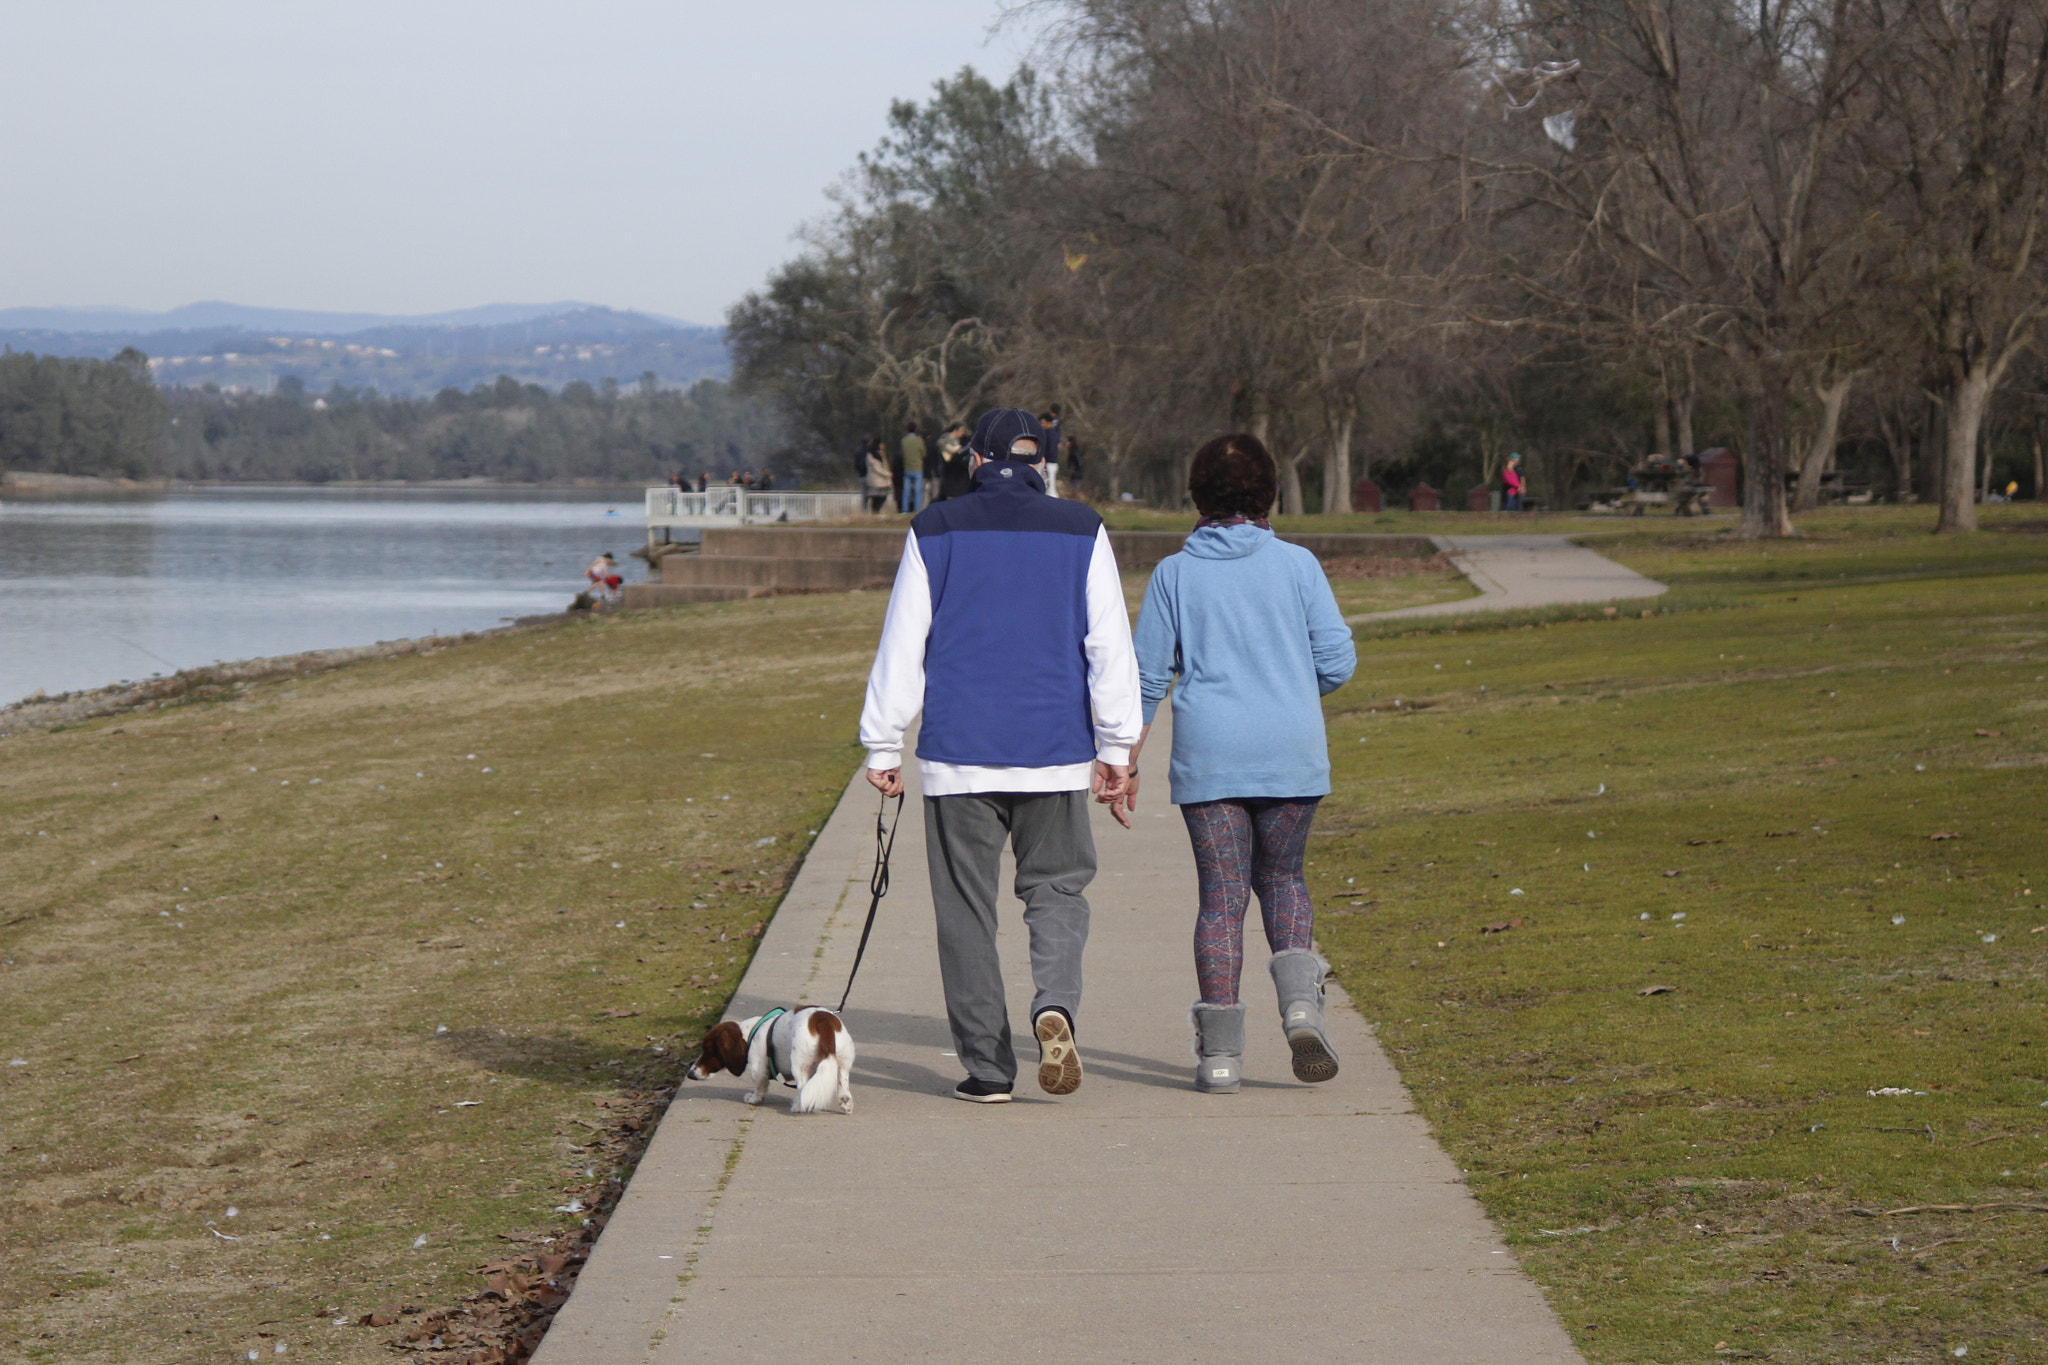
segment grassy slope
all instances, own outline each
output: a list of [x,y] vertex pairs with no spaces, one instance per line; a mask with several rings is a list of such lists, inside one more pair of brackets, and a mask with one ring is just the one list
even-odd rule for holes
[[675,1047],[717,1016],[785,879],[858,759],[850,740],[882,596],[852,594],[697,608],[552,627],[250,688],[236,695],[0,743],[0,1057],[26,1063],[0,1067],[0,1168],[11,1196],[0,1207],[0,1360],[215,1360],[284,1339],[297,1360],[384,1360],[390,1331],[330,1324],[386,1305],[447,1303],[478,1286],[470,1268],[581,1222],[553,1211],[576,1191],[592,1206],[612,1174],[595,1133],[611,1116],[595,1107],[673,1082]]
[[[1676,585],[1659,616],[1394,636],[1366,643],[1358,680],[1330,700],[1339,791],[1327,805],[1312,868],[1326,947],[1443,1139],[1593,1361],[1697,1361],[1758,1352],[1775,1361],[1920,1360],[1966,1345],[1977,1359],[2048,1360],[2043,1215],[2016,1211],[1859,1218],[1849,1208],[2041,1200],[2048,1159],[2048,1037],[2043,847],[2048,828],[2048,522],[1954,542],[1925,536],[1921,510],[1817,518],[1818,538],[1794,545],[1682,545],[1661,525],[1608,547],[1619,559]],[[1479,926],[1520,916],[1522,927],[1482,936]],[[1883,1086],[1926,1093],[1870,1097]]]
[[[1672,615],[1508,631],[1443,628],[1366,642],[1359,680],[1330,700],[1339,777],[1313,867],[1327,945],[1441,1134],[1595,1360],[1709,1360],[1717,1342],[1787,1360],[1924,1358],[1931,1344],[2039,1334],[2039,1234],[2024,1214],[1866,1222],[1838,1212],[1851,1204],[2039,1196],[2047,1043],[2026,851],[2042,839],[2042,631],[2048,581],[2042,537],[2009,532],[1949,543],[1911,534],[1930,514],[1888,510],[1816,521],[1832,539],[1792,547],[1690,546],[1668,518],[1622,527],[1618,557],[1679,585]],[[590,1106],[673,1080],[673,1047],[716,1015],[752,941],[714,942],[757,921],[857,757],[847,742],[881,598],[862,594],[692,608],[520,634],[0,745],[0,976],[15,1007],[1,1024],[0,1130],[12,1199],[0,1212],[0,1359],[213,1359],[281,1332],[301,1359],[381,1360],[388,1331],[328,1328],[320,1309],[452,1299],[509,1234],[531,1239],[574,1224],[552,1208],[587,1186]],[[1862,1093],[1883,1083],[1930,1092],[1881,1102]],[[1477,925],[1521,914],[1529,923],[1482,940]],[[1865,1129],[1929,1124],[1937,1140]]]

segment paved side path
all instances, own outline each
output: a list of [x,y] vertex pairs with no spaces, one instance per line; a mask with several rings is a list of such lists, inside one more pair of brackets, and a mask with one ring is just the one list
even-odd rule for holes
[[[1184,828],[1155,777],[1154,795],[1128,833],[1097,812],[1100,859],[1079,1036],[1087,1077],[1079,1092],[1055,1101],[1035,1091],[1035,1049],[1026,1047],[1016,1103],[970,1106],[946,1095],[959,1078],[939,993],[918,796],[913,787],[895,849],[895,879],[846,1018],[859,1050],[853,1115],[790,1116],[781,1087],[759,1111],[743,1107],[736,1079],[685,1084],[537,1359],[540,1365],[711,1362],[1227,1362],[1398,1361],[1405,1365],[1561,1365],[1581,1359],[1433,1139],[1363,1019],[1334,991],[1331,1027],[1343,1074],[1319,1088],[1292,1081],[1257,931],[1248,945],[1244,995],[1252,1006],[1243,1093],[1208,1097],[1191,1090],[1193,869]],[[877,798],[857,773],[771,926],[731,1008],[735,1018],[778,1004],[836,1002],[864,914]],[[1027,1039],[1028,974],[1019,906],[1003,909],[1014,1031]],[[1159,774],[1170,735],[1152,740]]]
[[1433,538],[1480,592],[1478,597],[1370,614],[1372,618],[1455,615],[1473,612],[1601,602],[1657,596],[1669,590],[1663,585],[1558,535],[1446,535]]

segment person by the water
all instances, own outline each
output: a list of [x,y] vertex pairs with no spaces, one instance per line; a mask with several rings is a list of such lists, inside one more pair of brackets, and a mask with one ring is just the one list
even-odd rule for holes
[[615,557],[609,551],[597,556],[586,570],[586,577],[592,585],[590,590],[593,597],[606,602],[614,601],[619,596],[622,580]]

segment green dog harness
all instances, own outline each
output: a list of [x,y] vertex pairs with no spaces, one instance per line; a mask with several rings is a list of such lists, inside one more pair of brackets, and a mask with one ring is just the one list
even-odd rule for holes
[[[786,1008],[776,1007],[761,1017],[747,1037],[747,1044],[750,1052],[754,1039],[765,1029],[769,1028],[777,1017],[789,1013]],[[771,1033],[767,1049],[768,1079],[773,1080],[782,1078],[774,1059]]]

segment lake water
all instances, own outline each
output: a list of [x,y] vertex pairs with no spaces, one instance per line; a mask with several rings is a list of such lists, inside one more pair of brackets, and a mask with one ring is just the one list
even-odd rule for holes
[[51,694],[149,677],[209,663],[489,628],[515,617],[562,610],[584,586],[583,571],[595,554],[611,550],[629,582],[646,576],[642,563],[627,556],[645,540],[641,490],[454,490],[210,488],[132,499],[0,501],[0,705],[42,690]]

